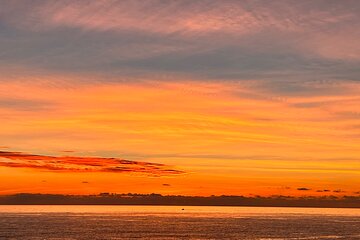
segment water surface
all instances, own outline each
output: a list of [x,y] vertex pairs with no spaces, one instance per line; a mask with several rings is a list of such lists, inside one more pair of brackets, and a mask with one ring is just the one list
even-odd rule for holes
[[0,239],[78,239],[196,239],[277,239],[360,239],[360,209],[288,208],[237,207],[159,206],[0,206]]

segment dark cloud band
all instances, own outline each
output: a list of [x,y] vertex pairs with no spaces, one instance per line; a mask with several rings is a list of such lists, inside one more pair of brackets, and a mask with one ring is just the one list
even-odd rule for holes
[[174,169],[167,165],[156,163],[133,161],[123,159],[115,158],[89,157],[58,156],[50,156],[30,154],[20,152],[0,151],[0,166],[18,168],[28,168],[59,172],[103,172],[126,173],[138,173],[155,176],[174,175],[185,173],[183,171]]

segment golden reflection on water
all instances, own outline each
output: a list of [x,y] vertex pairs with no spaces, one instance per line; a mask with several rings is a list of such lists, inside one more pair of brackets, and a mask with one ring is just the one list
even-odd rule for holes
[[0,205],[0,213],[89,213],[118,214],[152,215],[185,215],[189,216],[193,215],[197,217],[201,216],[222,215],[230,217],[249,216],[280,215],[323,215],[356,216],[360,216],[360,209],[340,208],[304,208],[282,207],[238,207],[216,206],[152,206],[130,205],[123,205],[119,206],[109,205]]

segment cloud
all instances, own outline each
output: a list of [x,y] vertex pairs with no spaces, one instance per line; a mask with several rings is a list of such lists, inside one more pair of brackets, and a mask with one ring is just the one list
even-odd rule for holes
[[19,152],[0,151],[0,166],[16,168],[28,168],[35,169],[58,172],[103,172],[126,173],[138,173],[158,176],[175,175],[184,173],[183,171],[170,168],[171,167],[163,164],[145,162],[133,161],[123,159],[115,158],[89,157],[56,156],[37,155]]
[[31,99],[22,99],[12,98],[14,99],[8,98],[1,98],[0,96],[0,109],[10,109],[18,111],[42,111],[47,110],[53,107],[53,103],[51,102],[37,100]]
[[[360,49],[357,43],[360,35],[358,28],[360,5],[358,1],[345,0],[346,4],[335,1],[292,2],[286,1],[244,1],[194,1],[183,2],[170,1],[84,1],[80,2],[66,1],[59,2],[47,1],[32,1],[31,4],[20,1],[3,1],[0,13],[3,21],[0,27],[0,63],[27,66],[52,72],[91,73],[102,73],[119,77],[159,75],[166,73],[191,75],[191,79],[223,79],[240,80],[246,78],[302,81],[306,79],[316,80],[321,79],[359,80]],[[291,84],[287,87],[285,83],[283,91],[294,91],[302,86]]]
[[[78,2],[70,1],[52,2],[41,0],[37,0],[30,3],[24,3],[20,1],[4,1],[1,14],[6,17],[9,22],[24,27],[29,27],[35,30],[45,29],[63,26],[80,28],[84,30],[103,31],[114,31],[126,29],[135,29],[167,33],[205,33],[223,31],[249,32],[266,28],[272,28],[296,32],[311,27],[326,27],[340,24],[345,21],[356,21],[356,15],[359,5],[357,1],[351,0],[345,0],[346,4],[341,4],[335,1],[330,2],[325,0],[304,3],[284,1],[271,2],[242,0],[216,1],[203,0],[197,1],[185,1],[179,2],[175,1],[165,2],[157,0],[143,1],[116,1],[112,0],[100,1],[86,1]],[[19,20],[16,15],[22,13],[27,21]],[[27,8],[33,11],[26,12]]]
[[334,195],[328,196],[305,196],[300,197],[279,195],[267,196],[260,196],[258,195],[251,197],[235,195],[227,195],[195,196],[173,195],[163,195],[156,193],[146,194],[136,193],[120,194],[105,192],[99,194],[83,195],[49,194],[19,193],[11,195],[0,195],[0,204],[50,204],[48,205],[67,204],[108,204],[127,205],[136,203],[146,205],[152,204],[159,205],[181,205],[228,206],[247,206],[300,207],[347,207],[358,208],[360,197],[349,195],[339,197]]
[[299,191],[310,191],[311,189],[303,187],[299,188],[296,189]]

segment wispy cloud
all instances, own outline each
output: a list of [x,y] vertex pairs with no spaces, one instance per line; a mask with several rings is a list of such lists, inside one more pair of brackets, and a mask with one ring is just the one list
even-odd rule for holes
[[0,97],[0,109],[10,109],[20,111],[40,111],[49,110],[52,106],[53,108],[53,103],[44,101],[40,101],[32,99],[14,98],[13,99]]
[[343,1],[278,1],[269,3],[268,1],[145,1],[110,1],[34,1],[27,3],[20,1],[3,1],[0,15],[3,22],[1,26],[0,63],[27,66],[49,71],[76,72],[99,72],[122,77],[167,73],[188,74],[193,78],[241,80],[245,78],[280,80],[300,80],[334,79],[359,80],[359,72],[360,50],[358,42],[360,34],[358,25],[360,5],[358,1],[347,0]]
[[126,173],[138,173],[161,176],[168,175],[174,175],[184,173],[183,171],[174,169],[168,166],[162,164],[145,162],[133,161],[123,159],[115,158],[91,157],[54,156],[38,155],[19,152],[0,151],[0,166],[16,168],[27,168],[51,171],[68,172],[103,172]]

